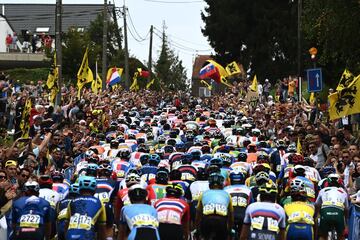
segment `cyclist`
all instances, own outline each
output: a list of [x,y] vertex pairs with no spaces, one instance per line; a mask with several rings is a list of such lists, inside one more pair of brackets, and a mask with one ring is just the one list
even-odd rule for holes
[[209,176],[209,185],[210,189],[206,191],[201,195],[199,199],[197,208],[195,225],[197,230],[197,234],[200,234],[202,238],[206,239],[210,239],[212,236],[212,239],[226,239],[231,231],[233,223],[233,209],[230,195],[225,191],[223,190],[224,178],[220,173],[214,173]]
[[335,228],[337,235],[339,240],[345,239],[343,235],[346,225],[346,221],[348,218],[348,210],[349,206],[348,201],[348,195],[345,191],[343,187],[343,183],[338,174],[330,174],[328,177],[327,184],[328,186],[324,188],[320,191],[316,200],[316,213],[320,213],[320,223],[318,231],[319,237],[320,240],[324,240],[328,238],[328,232]]
[[180,198],[184,196],[184,192],[180,184],[173,183],[166,186],[166,197],[159,200],[155,202],[154,206],[158,213],[160,238],[163,240],[169,239],[174,240],[179,240],[188,239],[189,235],[189,231],[190,215],[189,205],[183,200]]
[[106,221],[106,214],[105,207],[98,198],[94,197],[96,186],[97,185],[95,177],[86,176],[82,176],[78,179],[80,196],[72,200],[68,206],[65,218],[67,222],[66,235],[67,240],[91,240],[95,239],[97,230],[99,239],[106,239],[105,227]]
[[[147,196],[147,192],[145,188],[139,184],[135,184],[129,188],[129,197],[132,204],[123,207],[120,218],[120,222],[118,240],[136,240],[140,239],[153,240],[160,240],[158,229],[159,222],[158,222],[156,209],[149,205],[145,204]],[[129,234],[128,228],[131,232]]]
[[58,193],[59,193],[60,197],[60,200],[64,199],[68,194],[69,192],[69,185],[65,183],[64,182],[64,174],[58,171],[53,171],[51,174],[51,178],[53,182],[52,187],[52,189]]
[[288,225],[286,231],[286,239],[289,240],[301,239],[304,240],[313,240],[314,238],[313,228],[314,224],[314,217],[315,209],[313,205],[307,201],[307,193],[305,183],[303,180],[295,178],[291,181],[290,186],[291,203],[287,203],[284,207],[287,217],[287,221]]
[[51,215],[50,210],[51,208],[49,202],[42,198],[38,197],[40,188],[37,182],[30,179],[24,184],[24,196],[18,199],[13,203],[12,212],[12,221],[14,232],[14,239],[41,240],[46,239],[50,239],[51,233]]
[[251,189],[244,185],[245,183],[245,175],[241,172],[238,170],[232,170],[230,173],[230,181],[231,185],[224,188],[224,190],[228,192],[230,195],[232,199],[232,203],[234,210],[234,224],[235,230],[239,233],[241,232],[241,228],[245,214],[246,207],[251,203],[253,202],[252,194]]
[[65,240],[65,218],[68,204],[75,198],[78,196],[79,192],[79,186],[76,182],[70,186],[69,190],[69,194],[63,200],[59,201],[56,208],[57,220],[57,225],[56,227],[58,240]]
[[148,192],[148,200],[151,204],[152,206],[155,202],[155,201],[161,198],[165,197],[166,193],[166,188],[168,184],[169,176],[169,175],[166,169],[162,168],[160,168],[156,174],[155,183],[148,185],[146,189]]
[[191,193],[190,211],[191,213],[191,221],[193,222],[195,221],[196,209],[198,202],[198,200],[202,193],[209,189],[208,174],[206,170],[202,168],[199,168],[197,174],[197,180],[192,183],[191,184],[189,188]]
[[106,212],[106,216],[107,220],[106,227],[107,234],[108,236],[112,234],[112,229],[114,222],[114,213],[113,206],[115,202],[116,194],[118,192],[118,188],[119,184],[115,183],[117,182],[110,178],[113,172],[110,164],[104,163],[100,164],[97,170],[97,174],[98,178],[96,180],[97,184],[94,197],[96,197],[104,204]]
[[285,240],[285,229],[286,225],[285,221],[286,219],[284,209],[280,205],[276,203],[277,193],[278,193],[277,186],[273,183],[269,182],[264,184],[259,187],[259,194],[260,202],[256,202],[251,204],[247,207],[244,220],[244,224],[242,228],[240,239],[242,240],[251,239],[249,240],[268,239],[274,239]]

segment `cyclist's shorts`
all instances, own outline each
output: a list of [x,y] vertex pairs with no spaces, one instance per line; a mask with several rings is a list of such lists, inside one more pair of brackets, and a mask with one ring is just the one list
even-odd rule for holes
[[138,228],[133,228],[129,236],[128,235],[128,240],[160,240],[160,238],[158,234],[157,229],[148,227],[136,227]]
[[105,205],[106,215],[106,225],[109,226],[113,226],[114,222],[114,212],[112,203],[108,203]]
[[325,207],[327,208],[322,208],[320,211],[320,221],[319,232],[323,234],[326,234],[334,229],[335,229],[337,233],[342,234],[345,228],[345,226],[344,211],[340,209],[333,207]]
[[227,239],[228,234],[227,221],[227,217],[220,216],[216,215],[206,215],[208,216],[203,216],[200,227],[201,236],[205,239],[221,240],[226,239]]
[[43,229],[35,228],[20,228],[16,230],[14,235],[15,235],[14,239],[18,239],[35,240],[43,240],[44,238],[44,232],[41,230]]
[[159,226],[159,231],[160,239],[163,240],[183,240],[183,227],[182,225],[174,224],[160,223]]
[[312,225],[301,223],[292,223],[288,225],[286,231],[286,240],[299,240],[297,239],[306,240],[313,240],[314,238],[313,229]]
[[191,221],[194,222],[195,222],[196,214],[197,207],[198,203],[199,202],[195,200],[191,202],[190,205],[190,211]]

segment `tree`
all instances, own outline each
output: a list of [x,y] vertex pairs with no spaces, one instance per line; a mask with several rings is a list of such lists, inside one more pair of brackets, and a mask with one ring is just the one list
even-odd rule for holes
[[358,0],[350,0],[346,1],[338,0],[329,1],[325,0],[306,0],[304,3],[304,9],[302,21],[304,34],[306,42],[306,48],[314,47],[318,48],[317,63],[324,69],[327,76],[326,79],[330,85],[334,86],[338,83],[341,73],[345,68],[349,68],[355,74],[360,74],[360,63],[359,59],[360,53],[360,5]]
[[208,5],[201,14],[205,26],[202,30],[203,34],[208,38],[210,44],[215,50],[217,54],[215,57],[219,62],[224,64],[235,60],[242,63],[246,68],[249,67],[261,78],[268,77],[272,79],[281,77],[291,73],[296,73],[296,49],[297,44],[296,37],[297,23],[296,19],[297,13],[296,3],[292,3],[288,1],[264,0],[224,0],[220,1],[216,0],[205,0]]
[[161,85],[168,89],[175,90],[186,90],[186,71],[182,64],[182,61],[179,60],[178,56],[174,54],[173,50],[170,49],[167,39],[167,37],[164,30],[162,40],[162,46],[159,58],[155,65],[155,70],[157,77],[160,81],[160,85]]

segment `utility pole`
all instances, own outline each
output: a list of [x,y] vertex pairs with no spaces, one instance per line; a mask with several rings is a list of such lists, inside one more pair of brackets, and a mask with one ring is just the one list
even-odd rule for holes
[[122,48],[121,39],[119,28],[117,20],[117,15],[115,5],[115,0],[113,0],[113,5],[114,5],[112,13],[113,14],[115,27],[116,28],[115,35],[117,39],[118,48],[120,49]]
[[62,0],[56,0],[56,7],[55,14],[56,12],[55,23],[55,42],[56,60],[58,71],[58,78],[57,82],[58,88],[58,92],[56,98],[55,105],[57,106],[61,104],[61,91],[63,82],[62,81],[62,44],[61,40],[62,28]]
[[[102,90],[104,91],[106,87],[106,81],[107,63],[107,0],[104,0],[103,19],[103,37],[102,56]],[[95,78],[97,77],[96,75]]]
[[129,90],[130,85],[129,78],[129,62],[128,47],[127,30],[126,13],[127,9],[125,5],[125,0],[124,1],[123,9],[124,27],[124,33],[125,51],[125,64],[124,68],[125,72],[125,89],[128,90]]
[[148,65],[149,77],[148,81],[151,81],[152,79],[152,52],[153,36],[153,25],[151,25],[150,32],[150,39],[149,54]]
[[297,67],[298,77],[301,77],[301,25],[302,7],[302,0],[298,0],[298,20],[297,18],[298,24],[297,35],[298,41],[297,45],[298,49],[297,50],[298,60]]

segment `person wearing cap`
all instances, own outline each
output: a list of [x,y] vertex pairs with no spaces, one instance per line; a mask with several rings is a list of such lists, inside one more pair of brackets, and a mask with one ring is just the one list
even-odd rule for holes
[[118,240],[135,240],[139,239],[154,240],[160,240],[158,229],[159,225],[158,214],[155,208],[147,204],[146,205],[148,191],[140,184],[135,184],[130,187],[128,193],[129,199],[130,197],[131,204],[123,207],[121,211],[120,217],[119,230]]
[[269,81],[269,79],[265,79],[265,83],[263,85],[263,92],[265,99],[266,103],[268,100],[268,98],[270,94],[271,84]]
[[273,183],[268,182],[264,184],[259,187],[259,194],[260,201],[250,204],[247,208],[245,213],[244,224],[241,231],[240,240],[244,240],[271,239],[275,239],[284,240],[285,238],[286,217],[284,209],[280,205],[276,203],[277,193],[278,193],[277,186]]
[[38,197],[40,188],[38,183],[32,179],[29,179],[24,185],[24,196],[18,199],[13,203],[12,214],[12,221],[14,232],[14,239],[39,240],[44,240],[42,239],[50,240],[51,232],[51,227],[50,210],[51,208],[49,202],[42,198]]
[[16,184],[17,182],[17,177],[16,179],[17,173],[17,161],[13,160],[7,160],[5,164],[5,169],[7,173],[8,177],[8,179],[12,184]]

